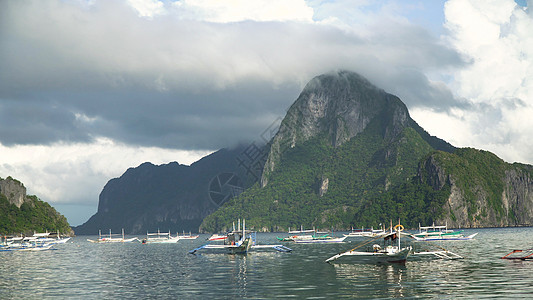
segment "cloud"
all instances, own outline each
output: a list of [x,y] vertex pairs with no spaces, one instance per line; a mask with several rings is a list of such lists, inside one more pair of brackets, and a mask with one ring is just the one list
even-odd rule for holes
[[[319,12],[324,9],[331,14],[339,8],[318,1],[313,9],[303,1],[236,1],[239,5],[222,4],[218,1],[188,1],[170,3],[153,1],[45,1],[12,1],[4,5],[0,34],[5,46],[0,49],[0,58],[6,63],[0,72],[0,89],[4,115],[13,115],[25,109],[34,123],[47,128],[36,135],[29,121],[18,123],[18,133],[3,132],[0,139],[5,145],[20,144],[66,142],[86,142],[98,137],[108,137],[125,143],[171,147],[216,149],[238,141],[237,131],[246,139],[255,135],[293,102],[303,85],[314,76],[339,68],[356,70],[390,92],[397,93],[409,105],[440,105],[444,107],[455,101],[440,84],[429,81],[424,71],[462,63],[457,55],[421,28],[393,16],[382,7],[371,7],[374,18],[364,18],[359,23],[342,15],[329,18]],[[368,4],[343,6],[361,15],[369,12]],[[427,94],[409,92],[411,85],[443,99],[431,103]],[[232,111],[239,112],[238,118],[220,117]],[[226,133],[224,140],[219,139],[222,133],[215,128],[222,128]],[[93,120],[88,123],[76,117],[81,115]],[[312,20],[313,12],[321,16],[316,22]],[[272,120],[265,120],[261,115],[272,115]],[[6,129],[8,119],[0,123]]]
[[[20,180],[38,196],[53,203],[96,203],[97,195],[107,180],[144,161],[165,163],[190,152],[192,156],[230,146],[240,142],[260,139],[260,134],[285,113],[305,85],[312,77],[338,69],[346,69],[358,72],[383,89],[399,96],[411,109],[428,110],[438,113],[452,112],[471,104],[451,92],[447,84],[454,81],[447,76],[465,65],[465,60],[458,54],[459,44],[440,39],[435,33],[411,22],[409,17],[425,18],[440,14],[442,7],[421,0],[406,6],[402,1],[354,1],[290,0],[240,1],[189,0],[175,1],[133,0],[11,1],[0,1],[0,141],[4,153],[25,153],[25,158],[5,157],[0,176],[12,176]],[[100,168],[101,162],[113,165],[110,173]],[[133,155],[140,149],[153,149],[140,156]],[[508,99],[524,99],[518,94]]]
[[[4,178],[10,175],[24,183],[27,189],[27,193],[36,195],[43,200],[64,207],[71,205],[96,207],[99,194],[108,180],[122,175],[128,168],[137,166],[147,161],[157,164],[164,164],[174,161],[188,165],[210,153],[206,151],[189,151],[162,149],[155,147],[131,147],[127,145],[116,143],[108,139],[98,139],[90,144],[79,143],[69,144],[60,143],[47,146],[23,145],[11,147],[0,146],[0,151],[2,155],[2,163],[0,163],[0,173]],[[66,216],[77,224],[83,222],[77,219],[76,214]],[[31,158],[29,164],[27,158]],[[95,209],[91,213],[96,213]]]
[[313,15],[313,9],[306,4],[304,0],[258,0],[254,1],[244,0],[230,0],[226,1],[210,0],[185,0],[172,3],[172,7],[189,18],[192,18],[204,21],[221,23],[234,22],[238,22],[246,20],[250,20],[262,22],[275,21],[296,21],[311,22]]
[[[447,40],[469,63],[463,67],[452,72],[453,80],[450,84],[458,98],[464,99],[466,103],[459,113],[449,113],[448,122],[442,122],[440,126],[435,122],[421,122],[422,126],[434,127],[432,133],[454,141],[460,146],[471,146],[492,151],[507,161],[516,161],[533,163],[533,154],[523,150],[533,148],[533,119],[529,116],[533,115],[533,35],[531,29],[533,25],[533,12],[528,8],[519,6],[512,0],[479,1],[475,0],[463,1],[451,0],[446,3],[445,9],[447,34]],[[467,129],[466,134],[462,134],[457,130],[449,130],[450,123],[455,123],[454,127]],[[421,117],[422,109],[416,115]]]

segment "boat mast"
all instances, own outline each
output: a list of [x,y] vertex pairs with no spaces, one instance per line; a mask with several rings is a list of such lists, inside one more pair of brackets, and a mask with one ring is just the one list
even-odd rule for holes
[[[402,227],[398,226],[397,234],[398,236],[398,251],[400,251],[401,247],[400,238],[401,240],[401,235],[400,228]],[[402,224],[401,223],[399,218],[399,220],[398,225]]]

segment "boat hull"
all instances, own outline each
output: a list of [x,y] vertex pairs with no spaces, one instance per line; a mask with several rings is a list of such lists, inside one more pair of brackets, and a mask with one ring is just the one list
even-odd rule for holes
[[305,240],[299,240],[295,241],[295,243],[302,244],[310,244],[329,243],[343,243],[346,238],[347,237],[343,237],[339,238],[321,238]]
[[138,238],[121,239],[115,238],[104,238],[100,239],[94,240],[87,239],[88,242],[95,243],[119,243],[132,242],[136,240],[138,240]]
[[413,236],[416,242],[417,241],[453,241],[470,240],[474,239],[474,237],[479,233],[475,233],[473,234],[468,236],[454,235],[431,236],[425,237],[419,237]]

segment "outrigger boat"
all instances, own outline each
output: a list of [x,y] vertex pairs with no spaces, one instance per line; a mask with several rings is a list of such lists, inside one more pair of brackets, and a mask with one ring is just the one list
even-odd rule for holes
[[181,239],[178,236],[174,237],[171,236],[170,231],[167,233],[161,233],[158,229],[158,233],[147,233],[147,237],[141,241],[143,243],[142,244],[163,243],[167,244],[170,243],[176,243]]
[[[302,225],[300,230],[295,230],[291,231],[289,227],[289,229],[288,233],[290,235],[284,238],[276,237],[279,240],[285,242],[293,242],[303,240],[312,240],[312,239],[317,237],[314,229],[312,230],[304,230]],[[324,235],[319,237],[327,237],[327,234]]]
[[124,233],[124,229],[122,229],[122,236],[118,238],[114,238],[110,228],[109,232],[109,236],[102,236],[101,233],[100,229],[99,231],[99,239],[95,240],[88,239],[86,240],[92,243],[119,243],[119,242],[123,243],[128,242],[132,242],[136,240],[138,241],[139,240],[137,237],[131,238],[126,239]]
[[36,237],[13,237],[9,238],[5,237],[0,237],[0,252],[13,251],[39,251],[48,250],[52,249],[53,243],[38,242]]
[[226,239],[227,238],[227,234],[222,235],[220,234],[214,234],[206,240],[211,241],[222,241]]
[[528,249],[524,250],[514,250],[508,254],[502,257],[501,258],[501,259],[516,260],[532,260],[533,258],[533,249]]
[[373,231],[373,229],[366,229],[363,227],[360,229],[355,229],[352,227],[351,231],[347,234],[343,234],[348,238],[355,237],[359,237],[368,236],[372,235]]
[[[452,252],[446,250],[442,251],[420,252],[414,252],[412,246],[401,247],[401,237],[404,226],[400,224],[390,228],[390,232],[363,243],[350,250],[337,254],[327,259],[326,262],[331,263],[335,261],[358,263],[392,263],[405,264],[406,260],[411,256],[420,256],[429,255],[440,258],[453,259],[462,258],[462,257]],[[358,251],[356,250],[374,241],[379,238],[383,238],[383,245],[377,244],[372,245],[371,248],[366,251]]]
[[55,238],[48,232],[42,233],[35,233],[34,231],[33,238],[35,238],[38,243],[59,244],[63,244],[70,240],[72,238],[68,237],[61,238],[59,231],[57,231]]
[[198,235],[192,235],[190,231],[188,235],[186,235],[183,231],[183,235],[179,236],[179,234],[177,234],[177,237],[180,239],[189,240],[193,240],[198,238],[200,236]]
[[343,243],[344,241],[347,237],[346,236],[340,237],[325,236],[321,237],[314,237],[311,239],[306,239],[294,240],[295,243],[301,244],[305,244],[324,243]]
[[197,251],[201,250],[205,250],[222,251],[231,254],[246,254],[251,250],[271,248],[281,252],[289,252],[293,250],[282,245],[256,245],[256,232],[247,231],[245,228],[245,220],[243,220],[243,227],[241,232],[240,227],[240,219],[239,221],[239,226],[238,230],[228,233],[224,240],[224,244],[207,244],[194,249],[188,252],[191,254],[196,254]]
[[442,226],[436,226],[433,222],[432,226],[427,226],[423,227],[419,225],[419,233],[411,234],[410,237],[417,241],[441,241],[464,240],[471,240],[479,233],[475,233],[468,236],[464,236],[463,230],[455,231],[447,228],[447,224]]

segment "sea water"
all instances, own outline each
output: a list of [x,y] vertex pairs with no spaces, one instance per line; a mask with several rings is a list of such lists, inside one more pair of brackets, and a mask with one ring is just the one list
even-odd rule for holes
[[[284,244],[293,249],[290,254],[273,251],[252,252],[247,255],[209,254],[190,255],[189,251],[205,243],[208,235],[201,235],[197,240],[181,240],[176,244],[152,244],[144,245],[138,242],[119,244],[95,244],[87,242],[84,236],[76,237],[66,244],[53,246],[55,250],[35,252],[0,252],[0,299],[40,299],[44,298],[109,299],[270,299],[278,298],[317,299],[360,298],[366,299],[421,298],[455,299],[460,298],[528,298],[533,296],[533,261],[512,261],[499,259],[512,250],[533,248],[533,243],[530,238],[533,228],[499,228],[495,229],[467,229],[466,234],[480,232],[472,241],[422,242],[410,242],[408,238],[402,239],[411,244],[418,251],[444,248],[465,257],[459,260],[408,260],[405,265],[348,264],[330,264],[323,262],[332,255],[353,248],[365,239],[353,239],[341,244]],[[257,233],[258,244],[280,244],[275,237],[287,234]]]

